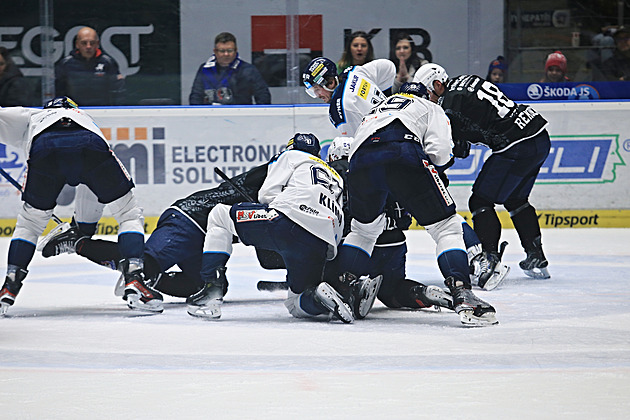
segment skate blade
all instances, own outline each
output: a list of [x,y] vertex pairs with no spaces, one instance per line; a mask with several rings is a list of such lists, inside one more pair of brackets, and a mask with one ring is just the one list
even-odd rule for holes
[[488,312],[483,314],[479,316],[475,316],[473,309],[469,310],[464,310],[459,312],[460,319],[461,323],[467,326],[478,326],[480,327],[494,325],[498,324],[498,321],[494,312]]
[[507,276],[510,270],[509,266],[502,264],[498,265],[499,269],[494,272],[490,278],[482,288],[483,289],[489,291],[494,289],[500,285]]
[[65,222],[60,224],[55,227],[44,237],[39,240],[35,250],[41,252],[48,242],[52,239],[59,234],[63,233],[70,229],[71,225],[67,222]]
[[373,306],[375,301],[383,279],[382,274],[374,278],[370,278],[366,279],[363,285],[361,295],[362,295],[361,299],[359,303],[358,313],[356,317],[357,319],[361,319],[365,318]]
[[115,296],[119,296],[120,297],[124,296],[125,284],[125,280],[124,275],[121,274],[115,286],[114,293]]
[[145,303],[140,300],[140,296],[136,294],[130,294],[126,296],[127,305],[130,309],[143,312],[152,313],[162,313],[164,309],[163,306],[163,302],[157,299],[151,300]]
[[6,303],[0,303],[0,317],[4,317],[6,314],[8,310],[8,308],[12,305],[10,305]]
[[529,270],[523,270],[526,275],[532,278],[539,279],[547,279],[551,277],[547,267],[543,267],[545,268],[536,268]]
[[349,324],[354,322],[354,315],[348,304],[344,302],[336,290],[326,282],[322,282],[317,288],[315,294],[319,302],[333,314],[338,319],[344,323]]
[[197,305],[187,305],[187,313],[192,316],[205,319],[209,319],[219,320],[222,314],[221,311],[221,301],[217,299],[217,300],[201,306]]

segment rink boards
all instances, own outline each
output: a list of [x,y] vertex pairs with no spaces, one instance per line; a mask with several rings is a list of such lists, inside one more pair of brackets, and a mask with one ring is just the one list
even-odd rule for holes
[[[281,150],[295,132],[312,132],[321,140],[323,157],[336,132],[328,120],[327,107],[322,105],[279,105],[265,107],[172,107],[88,108],[110,143],[111,147],[133,176],[139,201],[144,208],[149,232],[161,212],[176,200],[196,191],[216,187],[222,180],[213,172],[216,166],[232,177],[264,162]],[[538,178],[530,200],[539,212],[541,226],[559,228],[606,227],[630,227],[630,170],[627,164],[630,160],[630,124],[627,119],[630,102],[594,101],[574,101],[570,102],[539,102],[531,104],[549,121],[548,130],[552,139],[552,148]],[[489,153],[484,146],[473,145],[470,158],[458,161],[447,171],[451,183],[449,190],[465,217],[472,184]],[[0,183],[0,235],[7,236],[11,234],[20,205],[20,195],[14,187],[3,179]],[[0,150],[0,166],[18,181],[23,182],[26,171],[25,152],[1,145]],[[74,191],[70,189],[62,194],[55,212],[60,217],[71,217],[74,207]],[[105,219],[102,224],[103,233],[114,232],[115,222]],[[511,227],[508,214],[499,214],[505,227]]]

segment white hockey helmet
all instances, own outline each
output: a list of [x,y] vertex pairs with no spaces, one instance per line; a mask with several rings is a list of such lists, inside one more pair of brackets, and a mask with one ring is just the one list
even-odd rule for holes
[[433,63],[428,63],[421,66],[416,72],[414,76],[413,81],[414,82],[420,83],[426,87],[428,91],[434,92],[433,82],[437,80],[444,84],[448,81],[449,77],[444,68],[437,64]]
[[349,156],[350,152],[351,145],[354,140],[354,137],[335,137],[329,147],[326,160],[330,162],[336,161]]

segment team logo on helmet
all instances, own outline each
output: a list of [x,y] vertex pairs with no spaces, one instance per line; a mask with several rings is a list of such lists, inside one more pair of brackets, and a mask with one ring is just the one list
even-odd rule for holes
[[61,96],[48,101],[43,107],[44,109],[53,108],[58,108],[75,109],[79,106],[70,98],[65,96]]
[[300,150],[311,154],[318,157],[320,153],[321,149],[320,143],[317,137],[311,133],[306,134],[300,133],[296,133],[293,138],[291,138],[287,144],[286,150]]

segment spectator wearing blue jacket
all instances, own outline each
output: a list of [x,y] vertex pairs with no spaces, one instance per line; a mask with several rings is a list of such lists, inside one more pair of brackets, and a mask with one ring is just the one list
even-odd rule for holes
[[190,105],[238,105],[271,104],[271,95],[268,87],[260,72],[251,64],[239,59],[235,36],[227,32],[222,32],[215,37],[214,53],[205,63],[201,65],[195,77],[189,99]]

